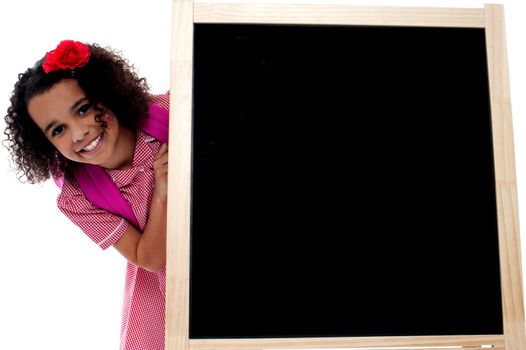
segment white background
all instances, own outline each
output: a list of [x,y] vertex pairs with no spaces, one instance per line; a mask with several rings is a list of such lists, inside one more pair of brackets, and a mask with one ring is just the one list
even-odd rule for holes
[[[125,261],[113,248],[102,251],[55,209],[57,190],[53,183],[38,185],[21,184],[10,169],[7,150],[0,148],[0,349],[106,350],[118,348]],[[138,69],[140,75],[147,78],[154,93],[161,93],[169,89],[171,22],[171,0],[92,0],[88,1],[30,0],[0,1],[0,110],[4,117],[17,74],[22,72],[64,39],[94,42],[119,49]],[[526,32],[526,6],[523,0],[502,0],[494,2],[505,4],[505,9],[518,182],[520,219],[526,218],[526,82],[525,71],[526,53],[524,37]],[[484,7],[482,1],[350,1],[333,0],[329,2],[362,5],[423,6],[444,7]],[[1,117],[0,130],[5,128]]]

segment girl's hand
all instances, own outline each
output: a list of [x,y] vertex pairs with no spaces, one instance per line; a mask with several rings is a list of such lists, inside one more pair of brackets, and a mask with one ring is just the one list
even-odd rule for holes
[[166,203],[167,197],[168,159],[168,145],[163,143],[154,160],[155,183],[154,186],[154,199],[160,200]]

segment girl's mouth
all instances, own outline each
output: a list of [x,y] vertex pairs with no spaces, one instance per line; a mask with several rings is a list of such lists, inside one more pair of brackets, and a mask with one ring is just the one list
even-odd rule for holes
[[95,153],[100,147],[102,143],[101,144],[102,137],[103,139],[104,132],[103,132],[88,145],[82,149],[81,149],[79,153],[82,153],[83,155],[87,155]]

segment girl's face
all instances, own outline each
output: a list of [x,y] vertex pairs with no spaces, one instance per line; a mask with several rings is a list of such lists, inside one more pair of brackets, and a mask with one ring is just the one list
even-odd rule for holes
[[107,110],[104,119],[107,123],[107,128],[103,129],[95,119],[97,112],[75,79],[66,79],[58,82],[48,91],[31,98],[28,103],[28,111],[32,119],[61,154],[68,159],[77,162],[94,164],[109,168],[114,163],[119,134],[119,125],[118,121],[111,112]]

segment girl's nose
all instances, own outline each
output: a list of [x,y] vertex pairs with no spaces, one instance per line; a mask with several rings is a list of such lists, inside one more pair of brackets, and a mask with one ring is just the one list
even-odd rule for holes
[[78,123],[77,125],[74,125],[70,128],[72,128],[72,140],[75,144],[76,143],[83,141],[86,136],[89,132],[89,128],[82,125],[83,124]]

